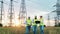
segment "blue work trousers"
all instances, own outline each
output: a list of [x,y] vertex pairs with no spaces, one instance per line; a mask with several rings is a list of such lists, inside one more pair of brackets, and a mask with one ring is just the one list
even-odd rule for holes
[[32,26],[33,30],[33,33],[36,34],[37,28],[37,26]]
[[31,26],[26,26],[26,33],[24,34],[29,34]]
[[40,26],[40,34],[44,34],[44,26]]

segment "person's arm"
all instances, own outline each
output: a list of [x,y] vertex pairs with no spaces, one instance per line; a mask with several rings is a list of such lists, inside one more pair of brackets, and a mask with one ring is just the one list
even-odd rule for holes
[[32,23],[34,23],[34,19],[32,19]]
[[32,26],[34,22],[34,19],[32,19]]

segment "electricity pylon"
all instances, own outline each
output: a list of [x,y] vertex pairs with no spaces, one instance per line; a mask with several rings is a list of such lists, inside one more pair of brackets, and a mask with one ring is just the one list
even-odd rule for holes
[[57,22],[59,25],[59,19],[60,21],[59,17],[60,13],[60,0],[57,0],[56,6],[55,4],[54,6],[56,7],[56,11],[55,9],[57,16]]
[[27,16],[26,7],[25,0],[21,0],[20,10],[19,15],[19,19],[21,19],[25,20]]
[[9,22],[10,20],[9,25],[10,26],[12,26],[13,22],[12,20],[13,18],[13,8],[14,10],[13,5],[13,0],[10,0],[10,4],[9,7],[10,5],[9,10],[10,10],[9,13]]
[[1,6],[0,17],[0,22],[2,25],[2,21],[3,11],[3,0],[0,1],[1,2]]

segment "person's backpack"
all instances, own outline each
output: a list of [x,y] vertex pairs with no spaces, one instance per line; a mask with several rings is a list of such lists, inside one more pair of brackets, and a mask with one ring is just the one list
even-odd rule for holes
[[35,21],[36,24],[40,24],[40,21]]

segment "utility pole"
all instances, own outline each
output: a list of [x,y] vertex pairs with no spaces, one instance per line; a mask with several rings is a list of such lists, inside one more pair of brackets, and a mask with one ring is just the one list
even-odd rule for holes
[[1,2],[1,6],[0,17],[0,24],[2,24],[2,20],[3,10],[3,0],[0,1]]
[[10,21],[9,26],[12,26],[12,22],[13,16],[13,0],[10,0],[10,6],[9,17]]
[[20,10],[19,15],[19,19],[21,19],[25,20],[27,16],[26,8],[25,1],[26,0],[21,0]]

